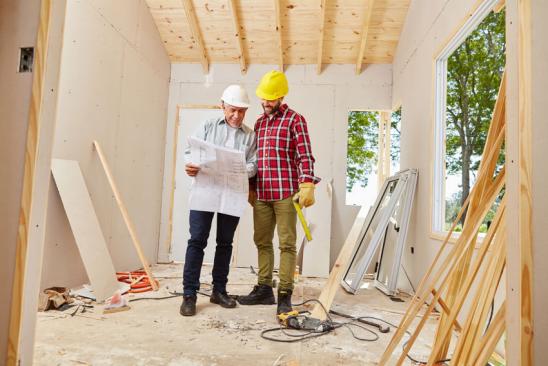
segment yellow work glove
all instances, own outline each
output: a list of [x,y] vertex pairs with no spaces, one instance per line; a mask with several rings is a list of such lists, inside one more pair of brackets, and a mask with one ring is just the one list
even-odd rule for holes
[[297,193],[298,197],[298,202],[301,207],[308,207],[314,204],[315,203],[314,192],[315,187],[314,183],[308,182],[304,182],[299,184],[299,192]]

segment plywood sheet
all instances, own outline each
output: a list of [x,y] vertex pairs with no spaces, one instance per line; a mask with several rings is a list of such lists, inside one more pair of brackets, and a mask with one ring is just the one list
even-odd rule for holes
[[52,164],[52,172],[70,225],[90,282],[98,301],[102,301],[111,296],[118,288],[114,267],[98,220],[81,171],[78,162],[73,160],[53,159]]

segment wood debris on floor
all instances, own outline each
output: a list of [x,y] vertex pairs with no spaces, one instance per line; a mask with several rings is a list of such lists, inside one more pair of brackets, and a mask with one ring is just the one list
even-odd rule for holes
[[[376,365],[393,333],[393,329],[387,334],[376,332],[380,338],[372,343],[356,340],[348,328],[342,327],[327,335],[295,343],[278,343],[261,338],[261,331],[278,326],[275,305],[261,306],[239,306],[234,309],[226,309],[211,303],[206,296],[198,295],[197,315],[193,317],[182,317],[178,312],[182,300],[180,296],[157,300],[135,300],[140,298],[169,297],[171,292],[182,292],[182,264],[154,265],[153,272],[160,283],[160,291],[126,295],[130,301],[131,309],[127,311],[103,315],[103,305],[96,305],[72,316],[66,312],[51,311],[38,313],[34,365],[196,365],[301,365]],[[357,316],[373,316],[397,325],[410,297],[404,297],[405,302],[395,302],[371,286],[352,296],[339,290],[331,309]],[[233,268],[229,276],[228,290],[230,294],[247,294],[256,282],[256,276],[247,268]],[[298,303],[318,296],[325,283],[325,279],[301,277],[294,291],[293,303]],[[413,350],[413,357],[423,360],[429,353],[430,337],[433,337],[435,322],[429,321],[423,336],[429,339],[419,339]],[[202,270],[203,292],[208,292],[211,279],[211,266],[205,264]],[[358,328],[352,327],[356,336],[366,338],[372,337]]]

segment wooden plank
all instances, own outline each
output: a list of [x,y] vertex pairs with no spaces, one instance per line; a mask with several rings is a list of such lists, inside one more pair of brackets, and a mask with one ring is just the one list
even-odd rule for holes
[[247,69],[246,61],[244,52],[243,43],[241,32],[241,27],[235,3],[236,0],[229,0],[229,6],[231,11],[234,28],[235,34],[234,33],[239,54],[241,73],[244,74],[246,73]]
[[[51,161],[56,127],[60,77],[62,67],[60,62],[63,50],[64,28],[66,17],[66,0],[50,2],[51,6],[48,30],[47,51],[45,57],[43,94],[39,117],[39,126],[37,136],[37,150],[32,197],[32,206],[30,215],[27,250],[25,261],[24,287],[23,292],[21,329],[18,356],[18,362],[22,365],[31,365],[34,355],[34,342],[36,335],[36,311],[38,307],[44,251],[46,228],[46,219],[48,208],[51,177]],[[40,5],[47,5],[43,1]]]
[[493,11],[496,13],[498,13],[500,12],[505,8],[506,4],[506,0],[501,0],[493,7]]
[[[437,295],[431,303],[432,307],[451,278],[451,272],[464,256],[466,248],[470,246],[475,237],[481,223],[481,220],[485,215],[498,195],[504,183],[504,168],[499,174],[486,194],[481,209],[476,212],[468,212],[469,216],[476,216],[470,222],[475,225],[466,225],[456,244],[446,256],[442,263],[438,265],[438,261],[457,223],[460,219],[462,214],[467,208],[471,199],[477,192],[481,182],[486,179],[490,179],[485,168],[478,173],[477,184],[473,187],[471,192],[460,211],[440,250],[435,257],[434,261],[421,281],[416,293],[390,342],[384,352],[379,363],[381,365],[386,365],[395,349],[429,295],[441,279],[441,283],[437,288]],[[424,323],[420,322],[411,338],[407,341],[407,345],[402,354],[403,357],[408,352],[421,329]],[[498,158],[499,151],[495,152],[489,145],[483,153],[487,156],[486,160],[489,161]],[[429,315],[431,310],[426,309],[425,318]],[[400,358],[400,364],[404,359]]]
[[40,12],[33,70],[33,77],[25,153],[25,163],[19,220],[19,225],[16,242],[16,257],[12,288],[7,352],[5,361],[6,365],[13,366],[19,363],[19,348],[21,333],[22,311],[27,252],[29,244],[29,229],[38,157],[38,147],[40,143],[40,116],[44,92],[45,71],[48,45],[48,39],[50,24],[51,0],[43,0],[40,6]]
[[278,46],[278,55],[279,59],[278,60],[279,69],[282,73],[284,70],[284,66],[283,43],[282,31],[281,18],[281,9],[280,0],[274,0],[275,12],[275,18],[276,22],[275,27],[276,38]]
[[311,317],[323,320],[327,319],[327,315],[324,308],[328,311],[330,309],[335,296],[338,290],[346,268],[357,242],[363,229],[369,208],[370,207],[362,206],[357,216],[341,250],[331,271],[327,282],[322,291],[318,299],[323,306],[316,304],[311,313]]
[[94,140],[93,144],[98,155],[113,193],[116,201],[128,230],[134,246],[143,267],[148,277],[154,291],[158,291],[158,283],[154,278],[150,269],[150,266],[144,254],[133,223],[129,216],[127,209],[123,201],[120,193],[117,187],[110,169],[103,152],[98,142]]
[[356,61],[356,74],[360,74],[362,70],[362,65],[365,53],[366,46],[367,42],[367,38],[370,26],[371,20],[371,16],[373,12],[373,8],[374,6],[375,0],[368,0],[367,10],[365,14],[361,32],[361,38],[360,45],[358,53],[358,57]]
[[181,0],[183,5],[188,22],[191,30],[193,43],[197,48],[199,52],[199,57],[205,74],[209,73],[209,61],[206,50],[206,47],[200,30],[198,21],[196,17],[194,6],[191,0]]
[[119,288],[113,264],[84,179],[77,161],[57,159],[52,159],[52,171],[68,220],[89,279],[95,295],[98,301],[102,301],[108,298]]
[[533,95],[532,90],[532,51],[533,43],[532,39],[531,0],[523,0],[518,2],[519,24],[518,55],[518,71],[519,137],[519,194],[518,207],[520,262],[521,281],[519,290],[521,295],[520,308],[520,333],[521,365],[534,365],[533,348],[534,335],[533,302],[533,233],[532,220],[533,208],[532,185],[532,123],[533,119],[532,108]]
[[323,56],[324,42],[325,22],[326,8],[327,4],[327,0],[321,0],[320,7],[320,16],[319,23],[320,21],[319,32],[318,50],[317,63],[317,72],[318,76],[321,73],[322,69]]

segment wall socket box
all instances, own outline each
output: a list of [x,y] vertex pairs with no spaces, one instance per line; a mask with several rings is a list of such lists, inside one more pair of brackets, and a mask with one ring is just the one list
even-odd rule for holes
[[32,72],[33,67],[34,53],[34,47],[22,47],[24,48],[20,48],[19,70],[20,73],[27,72]]

